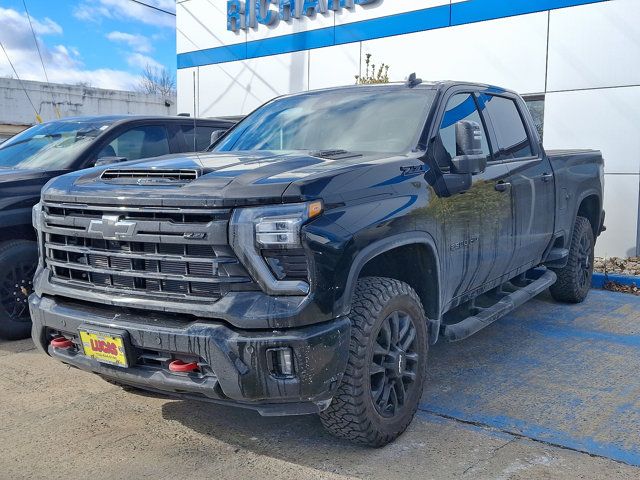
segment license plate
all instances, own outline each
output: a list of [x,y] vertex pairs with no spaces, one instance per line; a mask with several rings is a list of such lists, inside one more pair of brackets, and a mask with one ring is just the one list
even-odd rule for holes
[[97,332],[81,331],[79,333],[85,355],[95,359],[100,362],[119,366],[123,367],[127,367],[127,359],[124,346],[124,342],[122,336]]

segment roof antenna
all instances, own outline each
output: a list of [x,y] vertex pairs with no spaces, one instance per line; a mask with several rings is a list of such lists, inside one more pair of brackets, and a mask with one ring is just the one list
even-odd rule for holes
[[408,78],[405,83],[407,87],[412,88],[422,83],[422,79],[416,77],[416,73],[415,72],[411,74],[410,74]]

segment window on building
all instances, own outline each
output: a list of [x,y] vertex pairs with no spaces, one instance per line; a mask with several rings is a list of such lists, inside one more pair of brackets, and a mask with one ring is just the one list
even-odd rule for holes
[[97,158],[113,156],[124,157],[128,160],[137,160],[137,159],[154,157],[171,153],[170,152],[166,127],[158,125],[136,127],[121,134],[101,150]]
[[446,170],[450,167],[450,160],[459,154],[459,147],[456,141],[456,123],[462,121],[471,121],[480,125],[481,131],[481,152],[490,160],[490,153],[485,130],[474,99],[473,95],[468,93],[455,94],[448,100],[445,112],[440,127],[439,133],[442,146],[446,154],[438,154],[438,162],[442,168]]
[[543,137],[544,121],[545,95],[529,95],[523,97],[524,100],[530,112],[537,130],[538,134],[541,140]]
[[498,144],[495,149],[494,154],[497,160],[507,160],[528,157],[533,155],[533,152],[522,117],[514,100],[505,97],[483,94],[481,97],[481,102],[485,107],[491,118]]

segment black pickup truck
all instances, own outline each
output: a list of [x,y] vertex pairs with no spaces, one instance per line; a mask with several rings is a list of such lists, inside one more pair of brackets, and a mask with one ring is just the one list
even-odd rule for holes
[[90,169],[62,176],[47,184],[33,213],[41,256],[30,301],[34,341],[42,351],[63,362],[97,374],[114,383],[178,397],[239,405],[269,415],[319,413],[325,427],[336,435],[364,445],[381,446],[401,435],[414,415],[424,388],[428,346],[439,340],[461,341],[549,287],[556,300],[582,302],[590,287],[595,239],[603,229],[603,158],[597,150],[545,152],[522,98],[512,92],[492,86],[454,82],[424,83],[412,76],[406,83],[328,89],[277,98],[256,110],[223,136],[208,153],[179,155]]
[[113,116],[75,117],[37,125],[17,135],[0,146],[0,338],[13,339],[28,337],[31,328],[27,302],[37,262],[36,236],[31,224],[31,208],[39,201],[41,188],[49,180],[59,175],[98,164],[207,149],[212,136],[229,128],[236,122],[226,119],[193,119],[182,117],[117,115]]

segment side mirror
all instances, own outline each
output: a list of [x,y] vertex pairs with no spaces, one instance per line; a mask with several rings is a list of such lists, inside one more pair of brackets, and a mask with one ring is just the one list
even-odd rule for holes
[[94,165],[95,166],[101,166],[127,161],[127,157],[109,156],[105,156],[107,157],[102,157],[97,159]]
[[482,152],[482,131],[481,127],[478,123],[473,121],[464,120],[455,123],[456,151],[456,155],[451,161],[453,165],[454,173],[475,175],[485,171],[487,164],[487,158]]

